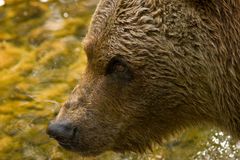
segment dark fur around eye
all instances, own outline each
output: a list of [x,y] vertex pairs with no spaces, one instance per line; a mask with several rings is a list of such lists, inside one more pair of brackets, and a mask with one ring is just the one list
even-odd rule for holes
[[[129,81],[133,78],[133,74],[130,69],[128,65],[124,60],[123,58],[119,57],[113,57],[108,64],[106,68],[106,74],[104,75],[108,75],[116,79],[122,80],[126,80]],[[119,69],[120,68],[122,69]]]

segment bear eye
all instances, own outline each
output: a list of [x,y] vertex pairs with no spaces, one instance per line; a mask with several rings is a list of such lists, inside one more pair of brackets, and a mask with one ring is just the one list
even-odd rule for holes
[[126,67],[120,63],[115,63],[117,64],[114,64],[113,68],[113,72],[124,72],[126,69]]
[[112,58],[107,66],[106,73],[107,74],[118,73],[122,73],[126,71],[127,70],[127,66],[126,65],[122,60],[117,57],[113,57],[115,58]]
[[125,61],[120,57],[115,57],[111,59],[107,66],[106,71],[106,75],[112,75],[110,76],[118,79],[122,79],[129,80],[132,78],[132,71],[131,73],[130,69]]

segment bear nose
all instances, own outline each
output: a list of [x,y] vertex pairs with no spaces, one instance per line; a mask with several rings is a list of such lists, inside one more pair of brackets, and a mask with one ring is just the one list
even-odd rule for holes
[[51,137],[56,139],[57,140],[71,139],[73,138],[76,131],[76,128],[71,125],[72,124],[66,123],[61,123],[53,122],[55,123],[51,123],[48,127],[47,130],[47,134]]

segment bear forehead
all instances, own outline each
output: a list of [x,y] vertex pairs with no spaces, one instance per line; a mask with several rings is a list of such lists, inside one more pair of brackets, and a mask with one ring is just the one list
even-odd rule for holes
[[92,18],[90,26],[88,32],[83,40],[82,44],[86,53],[88,54],[92,54],[92,53],[96,47],[97,43],[102,41],[100,40],[103,36],[105,34],[108,32],[111,25],[111,22],[114,18],[115,13],[119,3],[120,3],[121,0],[101,0],[98,4],[97,8]]
[[90,37],[90,39],[97,38],[98,38],[107,31],[108,26],[112,23],[111,22],[114,18],[115,13],[118,6],[121,0],[101,0],[97,7],[97,8],[93,16],[92,21],[90,26],[89,31],[86,37]]
[[[96,10],[93,16],[91,24],[87,36],[95,37],[96,38],[103,34],[117,21],[121,21],[122,18],[126,18],[130,20],[131,21],[133,17],[131,16],[135,16],[139,18],[142,16],[140,13],[146,10],[151,8],[151,11],[158,9],[162,4],[162,0],[110,0],[101,0],[98,5]],[[124,17],[121,16],[124,15]],[[165,0],[168,1],[170,0]]]
[[[143,23],[141,24],[138,23],[137,29],[144,25],[145,31],[149,30],[154,31],[158,30],[156,25],[163,21],[156,15],[154,19],[152,14],[158,14],[158,16],[163,16],[159,12],[160,2],[163,0],[127,0],[129,1],[123,0],[101,0],[98,5],[96,10],[93,16],[88,32],[85,37],[83,41],[83,45],[86,51],[92,52],[92,51],[98,43],[102,43],[102,37],[108,37],[110,32],[114,27],[118,27],[118,31],[123,29],[124,27],[129,26],[132,30],[135,26],[134,25],[136,21]],[[146,14],[146,10],[150,10],[154,13]],[[157,12],[153,12],[153,10],[158,10]],[[151,25],[152,22],[152,27]]]

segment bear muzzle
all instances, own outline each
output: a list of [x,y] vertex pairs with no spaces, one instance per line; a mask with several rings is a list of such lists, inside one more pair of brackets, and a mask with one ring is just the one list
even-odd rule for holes
[[65,122],[54,122],[50,123],[47,129],[47,134],[52,138],[56,139],[61,146],[67,149],[71,149],[71,145],[72,146],[70,142],[71,142],[75,139],[76,131],[77,133],[77,128],[72,125],[71,123]]

